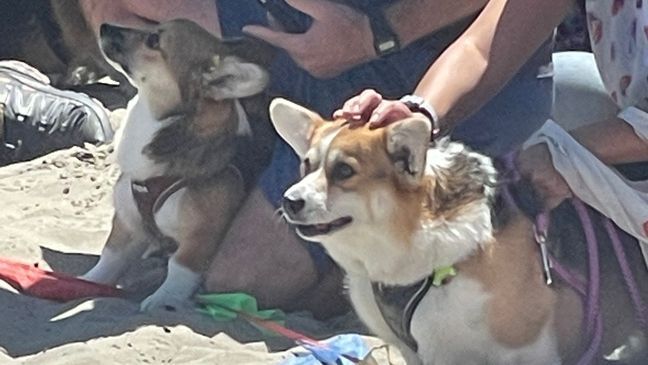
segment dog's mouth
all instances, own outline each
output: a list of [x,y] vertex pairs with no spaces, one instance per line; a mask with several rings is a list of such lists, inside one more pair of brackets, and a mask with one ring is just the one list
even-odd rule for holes
[[296,224],[296,228],[300,234],[306,237],[310,237],[329,234],[338,230],[348,225],[352,222],[352,218],[348,216],[334,220],[328,223],[323,223],[308,225]]

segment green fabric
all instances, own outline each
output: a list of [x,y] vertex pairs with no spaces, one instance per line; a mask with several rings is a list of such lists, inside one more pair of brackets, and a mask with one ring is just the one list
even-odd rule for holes
[[220,293],[218,294],[203,294],[196,297],[200,306],[199,311],[209,316],[217,321],[229,321],[237,318],[240,313],[259,319],[270,320],[283,324],[286,315],[279,309],[259,310],[257,302],[255,298],[245,293]]

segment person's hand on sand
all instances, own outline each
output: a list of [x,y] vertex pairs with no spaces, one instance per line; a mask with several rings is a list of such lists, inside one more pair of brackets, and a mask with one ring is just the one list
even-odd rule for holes
[[315,0],[287,0],[288,4],[312,17],[313,21],[311,26],[305,33],[299,34],[287,33],[277,28],[266,27],[257,25],[248,25],[243,28],[243,32],[263,40],[286,51],[298,65],[314,76],[320,78],[331,78],[352,67],[372,59],[376,56],[373,46],[373,37],[368,17],[364,14],[348,6],[329,1]]

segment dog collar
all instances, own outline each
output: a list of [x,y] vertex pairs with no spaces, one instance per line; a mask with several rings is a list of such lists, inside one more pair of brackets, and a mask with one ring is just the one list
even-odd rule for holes
[[383,318],[390,328],[412,351],[417,352],[418,345],[411,332],[411,323],[413,315],[416,309],[429,290],[431,286],[439,287],[448,282],[451,277],[456,276],[457,272],[453,266],[445,266],[434,270],[432,274],[424,279],[410,285],[402,286],[388,286],[381,283],[372,283],[372,288],[375,300]]

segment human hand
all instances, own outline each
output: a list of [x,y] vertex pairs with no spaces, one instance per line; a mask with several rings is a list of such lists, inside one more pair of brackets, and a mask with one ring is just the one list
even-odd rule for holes
[[571,192],[568,185],[564,179],[553,166],[550,152],[545,144],[538,144],[530,147],[525,150],[520,151],[517,157],[516,164],[521,175],[533,184],[536,191],[540,196],[543,202],[545,209],[550,210],[558,206],[563,200],[572,196]]
[[263,40],[286,51],[298,65],[317,78],[328,78],[333,77],[354,66],[373,59],[376,55],[373,45],[373,36],[367,15],[348,6],[329,1],[317,0],[286,0],[288,4],[312,17],[313,21],[311,26],[305,33],[299,34],[287,33],[276,28],[254,25],[244,26],[243,31],[248,34]]
[[335,110],[333,118],[343,118],[348,120],[354,124],[360,124],[369,123],[370,128],[378,128],[403,119],[412,115],[414,113],[403,103],[396,100],[387,100],[383,99],[382,95],[371,89],[366,89],[358,95],[351,98],[344,103],[341,109]]

